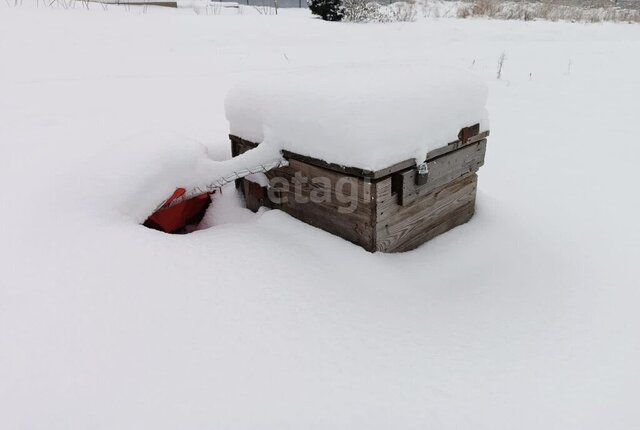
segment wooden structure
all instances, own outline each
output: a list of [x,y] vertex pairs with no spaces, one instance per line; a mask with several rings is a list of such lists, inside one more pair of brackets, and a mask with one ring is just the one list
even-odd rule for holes
[[[377,171],[373,171],[334,164],[283,150],[283,155],[290,165],[266,172],[271,187],[265,187],[247,178],[237,179],[236,184],[245,194],[247,206],[255,212],[261,205],[279,209],[307,223],[344,238],[372,252],[399,252],[413,249],[436,236],[468,221],[474,213],[477,184],[477,170],[483,165],[489,131],[483,131],[476,125],[461,130],[457,140],[426,154],[425,162],[417,166],[413,158]],[[230,135],[233,157],[256,147],[255,143]]]
[[176,0],[89,0],[90,2],[101,3],[111,5],[137,6],[156,6],[176,8],[179,6]]

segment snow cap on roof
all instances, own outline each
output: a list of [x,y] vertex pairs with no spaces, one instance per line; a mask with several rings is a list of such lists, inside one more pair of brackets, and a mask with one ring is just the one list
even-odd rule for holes
[[488,117],[486,109],[487,89],[484,83],[467,71],[434,67],[403,66],[399,67],[358,67],[278,73],[239,83],[230,90],[225,101],[226,115],[230,123],[230,133],[252,142],[265,143],[300,154],[347,166],[377,170],[414,157],[419,162],[424,161],[427,152],[455,141],[461,128],[480,123],[482,131],[488,129]]

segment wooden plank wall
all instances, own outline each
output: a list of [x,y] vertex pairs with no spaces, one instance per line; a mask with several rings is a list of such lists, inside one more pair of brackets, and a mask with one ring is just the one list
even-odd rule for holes
[[[457,145],[455,150],[445,151],[428,159],[428,179],[421,185],[416,184],[416,169],[411,168],[371,181],[349,175],[308,163],[303,160],[289,158],[289,166],[268,172],[267,176],[271,179],[276,177],[287,183],[288,189],[278,192],[279,202],[271,202],[271,207],[280,209],[301,220],[359,245],[369,251],[400,252],[413,249],[434,237],[468,221],[474,213],[477,184],[477,170],[483,165],[487,140],[473,140]],[[264,203],[254,185],[246,184],[247,180],[243,179],[239,183],[245,193],[252,191],[248,199],[248,206],[255,210]],[[320,195],[327,188],[311,181],[314,178],[326,178],[330,185],[328,198],[320,202],[301,202],[299,197],[308,198]],[[353,181],[349,184],[357,193],[341,203],[336,192],[340,182],[348,180]],[[234,156],[253,148],[255,144],[232,139],[232,152]],[[299,184],[295,177],[297,172],[309,181]],[[295,191],[297,185],[299,192],[298,198]]]
[[[315,158],[298,154],[283,150],[283,154],[285,158],[298,160],[305,163],[343,174],[373,180],[378,180],[397,172],[416,166],[416,160],[412,159],[405,160],[382,169],[374,171],[353,167],[344,166]],[[489,134],[489,131],[479,132],[479,124],[462,129],[459,134],[459,139],[444,146],[428,152],[426,156],[426,161],[430,161],[435,158],[459,149],[465,146],[479,141],[486,138]],[[258,144],[245,140],[237,136],[229,135],[233,148],[234,142],[243,147],[250,148],[255,148]]]
[[[272,203],[272,207],[280,209],[293,216],[309,224],[339,236],[361,246],[369,251],[375,251],[374,233],[375,217],[374,205],[371,197],[375,192],[373,184],[357,178],[349,177],[295,160],[291,160],[288,167],[278,169],[267,176],[277,176],[286,180],[288,184],[288,191],[278,192],[280,203]],[[327,183],[322,185],[309,181],[301,183],[294,178],[295,173],[299,173],[306,178],[323,178]],[[316,196],[316,202],[300,201],[301,196],[303,200]],[[299,194],[295,190],[296,184],[299,188]],[[345,178],[350,182],[345,184]],[[356,193],[349,193],[350,189]]]
[[376,228],[375,233],[376,250],[384,252],[401,252],[411,250],[438,235],[468,221],[473,215],[474,211],[477,183],[477,174],[469,173],[451,182],[443,185],[425,194],[420,194],[411,204],[403,205],[399,204],[397,194],[392,193],[391,178],[387,179],[377,184]]
[[399,204],[404,205],[413,203],[416,199],[427,194],[440,187],[466,174],[477,171],[484,163],[487,140],[482,140],[436,158],[434,158],[427,162],[428,171],[427,176],[427,181],[422,185],[416,185],[416,169],[410,169],[400,172],[392,176],[392,182],[393,192],[398,194]]
[[[304,222],[341,237],[361,246],[371,252],[375,251],[374,233],[375,219],[375,206],[372,198],[375,194],[374,186],[371,182],[312,165],[296,159],[289,159],[289,166],[265,173],[270,180],[277,177],[279,181],[286,181],[287,190],[275,183],[274,188],[277,199],[271,202],[271,207],[279,209]],[[240,141],[232,141],[232,155],[239,155],[253,147]],[[242,179],[237,185],[242,186],[243,192],[253,187],[246,184],[247,179]],[[307,179],[306,183],[296,180],[295,174]],[[256,210],[253,197],[250,197],[251,209]],[[312,196],[321,202],[309,202]],[[350,186],[356,192],[349,195]],[[322,183],[316,178],[323,178]],[[300,192],[296,194],[296,186]],[[329,195],[323,195],[327,190]]]
[[428,163],[428,179],[423,185],[416,185],[416,170],[412,169],[400,172],[385,180],[377,183],[376,228],[375,232],[376,250],[384,252],[400,252],[409,250],[454,227],[466,222],[473,216],[477,186],[477,172],[484,162],[487,141],[484,139],[432,159]]

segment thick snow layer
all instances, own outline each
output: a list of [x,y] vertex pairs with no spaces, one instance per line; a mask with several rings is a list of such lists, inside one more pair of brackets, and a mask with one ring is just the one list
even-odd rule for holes
[[254,142],[261,142],[297,153],[348,166],[377,170],[414,157],[418,163],[423,162],[428,151],[455,141],[461,128],[480,123],[483,130],[488,128],[486,105],[487,89],[484,83],[467,71],[433,66],[383,66],[371,67],[350,65],[339,67],[289,72],[248,79],[234,87],[226,97],[226,114],[232,134]]
[[[640,208],[637,192],[640,146],[636,140],[640,93],[640,26],[442,19],[407,24],[355,25],[312,20],[305,11],[280,11],[278,16],[197,15],[190,10],[103,6],[31,7],[26,0],[21,8],[0,4],[0,429],[55,430],[333,429],[630,430],[640,429],[640,287]],[[351,66],[380,67],[386,64],[419,67],[436,64],[469,70],[488,84],[492,127],[486,162],[479,175],[477,213],[471,221],[407,254],[375,255],[276,211],[249,212],[232,185],[216,194],[200,230],[185,236],[167,235],[138,225],[159,202],[217,161],[230,158],[223,98],[237,80],[259,80],[275,72]],[[506,52],[502,80],[496,80],[498,58]]]

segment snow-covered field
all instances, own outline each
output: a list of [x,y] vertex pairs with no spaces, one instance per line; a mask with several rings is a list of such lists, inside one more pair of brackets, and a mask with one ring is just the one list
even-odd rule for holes
[[[29,5],[15,8],[0,6],[0,374],[0,429],[160,429],[636,429],[640,427],[640,243],[638,181],[640,98],[640,26],[444,19],[405,24],[333,24],[310,19],[307,11],[284,11],[279,15],[197,15],[189,10],[123,8],[53,9]],[[273,72],[354,66],[374,68],[391,64],[408,68],[441,64],[471,70],[488,84],[492,135],[480,177],[477,214],[472,221],[407,254],[373,254],[273,210],[256,214],[244,210],[232,187],[216,199],[200,230],[188,235],[166,235],[137,225],[206,159],[230,157],[223,103],[227,90],[240,79],[261,79]],[[507,53],[501,80],[496,79],[498,57]]]

